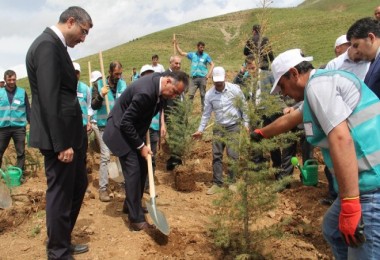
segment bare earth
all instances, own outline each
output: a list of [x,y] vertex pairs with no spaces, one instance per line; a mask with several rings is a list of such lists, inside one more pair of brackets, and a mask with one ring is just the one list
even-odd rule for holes
[[[228,254],[215,246],[209,229],[212,224],[210,217],[217,212],[212,203],[218,194],[210,196],[205,194],[211,183],[211,142],[200,142],[197,148],[199,168],[203,171],[192,172],[188,169],[180,169],[186,172],[188,177],[195,181],[191,192],[181,192],[176,189],[176,181],[182,180],[180,175],[166,171],[164,162],[168,155],[161,154],[156,171],[157,208],[164,212],[171,229],[169,236],[165,236],[157,230],[150,232],[133,232],[129,230],[127,216],[121,212],[124,196],[123,187],[118,183],[110,182],[114,197],[110,203],[99,202],[97,190],[98,155],[89,155],[89,167],[93,171],[88,175],[90,181],[89,190],[82,207],[72,238],[74,243],[87,243],[91,251],[74,257],[78,259],[233,259]],[[264,259],[332,259],[331,251],[322,237],[320,228],[323,214],[328,207],[320,205],[318,201],[327,191],[327,183],[320,165],[320,181],[317,187],[306,187],[300,183],[298,169],[294,174],[294,181],[290,188],[280,193],[276,209],[263,215],[257,222],[253,224],[252,229],[259,229],[282,223],[280,231],[284,235],[280,237],[270,237],[261,242],[257,247]],[[20,186],[12,190],[13,206],[5,210],[0,209],[0,259],[46,259],[44,242],[46,238],[45,215],[45,198],[46,180],[42,169],[30,170],[26,171],[26,181]],[[36,150],[28,149],[29,153],[38,154]],[[8,155],[15,152],[8,148]],[[149,199],[146,193],[143,198]],[[151,221],[148,213],[147,218]]]

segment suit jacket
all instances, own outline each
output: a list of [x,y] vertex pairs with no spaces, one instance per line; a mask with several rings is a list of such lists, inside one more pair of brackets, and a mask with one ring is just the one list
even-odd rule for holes
[[81,147],[83,138],[82,119],[82,114],[78,100],[76,91],[77,87],[77,77],[70,57],[66,48],[52,29],[46,28],[42,34],[34,41],[28,51],[26,58],[26,66],[32,94],[31,114],[30,123],[30,145],[33,147],[59,152],[69,148],[78,149]]
[[107,119],[107,123],[103,135],[103,140],[113,154],[119,157],[126,155],[130,151],[139,147],[143,144],[143,140],[148,130],[153,117],[158,113],[162,106],[162,97],[160,97],[159,89],[161,74],[159,73],[154,73],[142,77],[138,80],[133,82],[121,95],[117,100]]
[[365,77],[364,81],[369,88],[380,98],[380,55],[378,55],[378,56],[375,60],[370,66],[368,71]]

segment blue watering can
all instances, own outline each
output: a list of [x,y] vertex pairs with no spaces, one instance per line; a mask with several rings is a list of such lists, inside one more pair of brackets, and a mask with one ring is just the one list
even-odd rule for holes
[[9,166],[5,173],[4,171],[0,169],[1,178],[2,177],[3,177],[7,186],[10,187],[14,187],[19,186],[21,185],[21,181],[22,171],[20,168],[12,166]]
[[314,159],[312,159],[306,160],[303,167],[301,167],[297,158],[298,157],[292,157],[291,160],[292,165],[300,170],[301,174],[301,180],[304,185],[309,186],[316,186],[318,183],[318,161]]

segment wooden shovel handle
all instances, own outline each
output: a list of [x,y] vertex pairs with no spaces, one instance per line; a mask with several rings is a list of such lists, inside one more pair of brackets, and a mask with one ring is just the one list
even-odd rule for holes
[[[149,183],[149,188],[150,196],[151,198],[155,198],[156,194],[155,193],[155,189],[153,172],[152,159],[152,155],[148,153],[147,158],[148,173]],[[146,134],[146,144],[149,149],[150,151],[151,149],[150,136],[149,129]]]
[[[99,55],[100,65],[102,76],[102,78],[103,86],[107,86],[106,83],[106,81],[104,67],[102,53],[100,50]],[[110,110],[108,97],[108,93],[104,98],[105,98],[107,114],[109,114]]]

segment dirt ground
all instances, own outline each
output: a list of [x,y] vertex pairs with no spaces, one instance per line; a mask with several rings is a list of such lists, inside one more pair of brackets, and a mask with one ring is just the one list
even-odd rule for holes
[[[211,224],[211,217],[216,211],[212,202],[218,195],[206,196],[206,192],[211,183],[211,143],[200,141],[197,149],[198,157],[196,161],[199,165],[197,172],[186,171],[194,182],[190,186],[192,191],[186,192],[176,190],[176,182],[182,182],[179,175],[165,170],[166,154],[160,154],[156,171],[157,208],[165,214],[171,230],[168,237],[156,230],[151,232],[133,232],[129,230],[127,216],[121,212],[124,196],[123,187],[119,184],[111,181],[110,187],[114,197],[110,203],[99,202],[97,187],[98,162],[98,154],[89,155],[90,180],[89,191],[86,195],[72,238],[74,243],[84,243],[89,245],[91,251],[74,257],[78,259],[233,259],[224,250],[215,247],[210,230]],[[263,259],[332,259],[331,251],[322,237],[320,228],[323,214],[328,209],[317,202],[327,193],[327,184],[322,170],[324,166],[320,166],[319,176],[320,180],[316,188],[301,185],[299,178],[299,171],[295,170],[291,187],[280,193],[276,209],[265,214],[251,228],[267,228],[282,222],[280,230],[281,237],[271,237],[259,242],[260,253]],[[0,209],[0,259],[46,259],[44,242],[46,238],[45,215],[45,197],[46,181],[42,168],[28,166],[25,176],[25,182],[12,190],[13,206],[4,210]],[[38,158],[38,151],[28,148],[28,153]],[[146,193],[143,198],[149,199]],[[12,149],[7,153],[12,155]],[[147,218],[151,221],[148,213]]]

